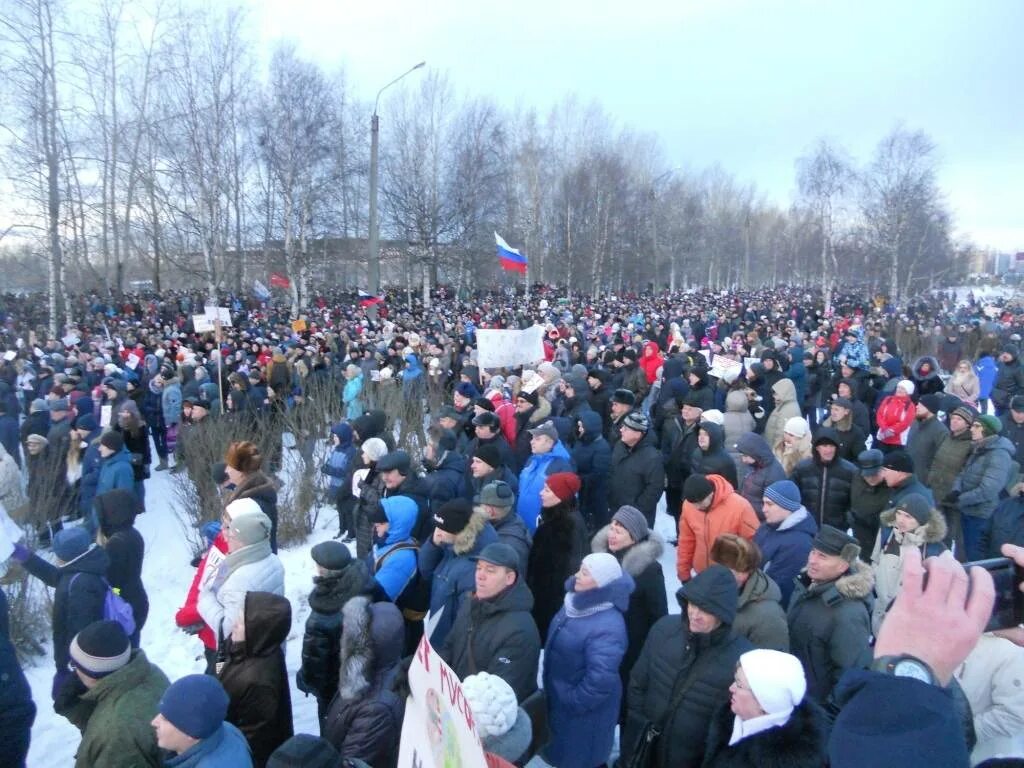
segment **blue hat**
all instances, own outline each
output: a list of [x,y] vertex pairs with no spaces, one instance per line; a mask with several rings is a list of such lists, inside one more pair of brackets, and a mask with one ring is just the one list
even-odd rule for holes
[[63,529],[54,536],[52,543],[52,549],[55,555],[62,561],[66,563],[71,562],[86,552],[92,544],[91,537],[85,528],[78,526]]
[[193,738],[201,740],[212,736],[222,725],[228,709],[229,699],[222,685],[215,677],[201,674],[192,674],[179,679],[168,687],[160,701],[158,709],[161,715],[179,730]]
[[801,497],[799,489],[793,481],[789,480],[780,480],[768,486],[765,490],[763,496],[778,505],[793,513],[801,507]]

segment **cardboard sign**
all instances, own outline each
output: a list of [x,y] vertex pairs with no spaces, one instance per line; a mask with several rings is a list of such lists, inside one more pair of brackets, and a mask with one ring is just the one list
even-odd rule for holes
[[474,716],[461,689],[461,681],[451,668],[441,659],[430,645],[426,631],[411,662],[408,677],[411,693],[407,700],[400,742],[398,768],[477,768],[486,765],[483,748],[476,730]]
[[213,332],[215,329],[214,321],[208,316],[204,314],[200,315],[192,315],[193,327],[196,333]]
[[134,353],[130,353],[125,363],[128,368],[132,370],[136,369],[141,361],[141,359],[138,355]]
[[480,369],[490,368],[513,367],[532,364],[544,359],[544,350],[543,346],[544,326],[536,325],[524,330],[509,330],[481,329],[476,332],[478,349],[477,360]]
[[109,427],[111,423],[113,405],[101,405],[101,414],[100,425],[103,429]]
[[721,379],[726,372],[734,370],[739,373],[742,366],[740,362],[726,357],[722,355],[716,355],[709,370],[709,376],[715,377]]
[[744,368],[748,371],[752,369],[753,364],[762,362],[759,357],[745,357],[743,361]]
[[307,323],[305,319],[299,319],[291,321],[291,328],[295,333],[299,333],[303,332],[307,330]]
[[212,324],[219,320],[223,326],[228,327],[232,326],[231,318],[229,309],[225,307],[219,307],[207,306],[204,310],[206,316]]

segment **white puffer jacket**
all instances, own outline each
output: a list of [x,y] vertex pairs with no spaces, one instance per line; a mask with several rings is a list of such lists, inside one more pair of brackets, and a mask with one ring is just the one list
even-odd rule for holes
[[197,605],[198,610],[204,621],[219,638],[228,638],[236,621],[242,617],[245,601],[245,595],[249,592],[267,592],[284,596],[284,570],[278,556],[271,554],[261,560],[240,566],[215,590],[216,568],[212,571],[200,590]]
[[987,633],[982,635],[978,643],[955,675],[968,699],[973,713],[977,744],[971,755],[971,766],[976,765],[992,757],[1024,757],[1024,649],[1005,639]]

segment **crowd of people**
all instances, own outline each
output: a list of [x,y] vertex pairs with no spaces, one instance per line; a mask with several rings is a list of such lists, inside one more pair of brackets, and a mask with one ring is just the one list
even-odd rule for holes
[[[1024,488],[1017,456],[1024,438],[1024,368],[1019,358],[1024,309],[938,293],[900,305],[852,294],[825,298],[807,289],[587,297],[542,288],[527,294],[499,290],[457,299],[440,290],[429,306],[382,304],[324,291],[299,319],[277,304],[225,295],[232,323],[210,334],[193,331],[204,301],[185,292],[112,301],[75,297],[75,324],[50,337],[35,302],[4,296],[0,375],[0,504],[27,533],[10,560],[52,588],[53,709],[82,730],[77,766],[395,766],[408,690],[406,663],[424,637],[461,679],[490,765],[642,768],[754,766],[1000,766],[1024,759],[1024,626],[991,626],[994,587],[987,571],[962,564],[1010,555],[1024,568]],[[142,573],[145,547],[134,521],[146,508],[150,472],[187,473],[209,514],[196,525],[206,544],[174,618],[205,649],[206,671],[172,682],[146,654],[142,634],[150,608]],[[323,440],[322,496],[337,513],[337,536],[314,546],[301,669],[287,669],[283,648],[294,618],[278,553],[284,431],[307,460]],[[545,326],[543,359],[510,370],[479,367],[477,330]],[[24,765],[35,707],[0,621],[0,661],[13,680],[0,725],[14,765]],[[214,466],[189,464],[204,424],[231,421],[233,437]],[[319,734],[294,734],[291,677],[318,704]]]

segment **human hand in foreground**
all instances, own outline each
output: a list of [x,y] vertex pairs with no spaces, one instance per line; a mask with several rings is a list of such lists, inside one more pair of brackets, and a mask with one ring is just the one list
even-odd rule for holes
[[945,687],[950,681],[954,672],[974,647],[990,619],[995,597],[994,582],[985,569],[974,567],[969,575],[948,551],[923,563],[917,548],[905,550],[902,577],[903,588],[883,621],[874,650],[875,658],[906,654],[916,657],[930,666],[938,682]]

